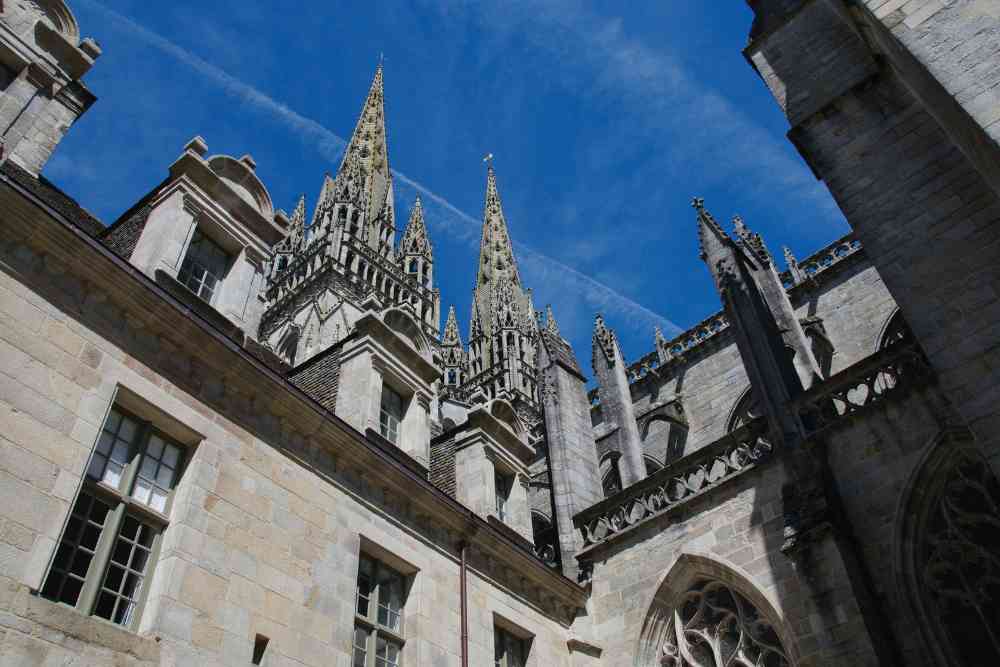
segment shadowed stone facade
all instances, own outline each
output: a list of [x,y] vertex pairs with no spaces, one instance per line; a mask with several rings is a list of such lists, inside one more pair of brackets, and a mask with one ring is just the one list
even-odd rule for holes
[[596,317],[592,351],[593,391],[551,308],[540,314],[520,276],[492,164],[487,170],[481,247],[467,345],[452,307],[442,330],[432,238],[419,200],[398,230],[386,131],[384,71],[377,68],[338,172],[325,178],[311,214],[304,197],[287,213],[276,209],[251,156],[211,155],[200,136],[191,140],[151,191],[107,227],[39,174],[64,132],[95,100],[80,80],[100,52],[60,0],[0,4],[0,117],[5,117],[0,187],[0,665],[390,665],[540,667],[983,665],[1000,663],[1000,483],[997,478],[998,190],[998,8],[986,0],[749,0],[755,16],[745,54],[788,118],[791,140],[843,210],[854,231],[801,261],[785,248],[780,261],[747,219],[723,228],[700,198],[692,203],[701,252],[723,308],[671,341],[652,331],[652,350],[632,364],[623,359],[612,322]]

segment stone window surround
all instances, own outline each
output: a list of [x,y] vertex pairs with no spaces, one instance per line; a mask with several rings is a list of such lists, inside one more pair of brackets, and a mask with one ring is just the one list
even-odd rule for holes
[[[383,357],[374,355],[373,360],[372,406],[369,419],[375,432],[379,432],[379,422],[383,390],[383,386],[387,385],[403,398],[403,417],[399,425],[398,440],[395,444],[408,453],[421,451],[421,449],[429,447],[429,430],[427,433],[428,443],[420,443],[430,419],[430,394],[415,387],[412,381],[408,381],[395,365]],[[415,456],[419,460],[426,465],[428,461]]]
[[[499,632],[520,641],[523,648],[524,667],[537,667],[536,663],[531,650],[535,637],[533,633],[494,610],[492,614],[493,618],[494,646],[495,647],[496,638]],[[500,667],[508,667],[503,662]],[[497,664],[493,661],[491,664]]]
[[767,589],[755,587],[753,576],[714,553],[705,552],[685,548],[676,557],[653,587],[643,593],[637,601],[639,608],[645,608],[645,617],[635,654],[635,664],[644,667],[660,666],[668,630],[674,617],[671,611],[676,601],[699,579],[712,579],[724,583],[746,598],[776,632],[791,665],[798,665],[801,658],[790,621],[784,614],[780,604]]
[[231,259],[225,275],[220,277],[215,293],[210,305],[225,316],[242,323],[246,319],[249,303],[259,289],[263,274],[264,255],[232,217],[219,210],[211,210],[218,207],[184,192],[183,209],[192,216],[186,230],[179,254],[176,258],[163,257],[161,265],[173,278],[177,278],[197,228],[230,255]]
[[[404,398],[404,417],[400,425],[398,447],[425,467],[429,467],[431,388],[429,382],[407,365],[407,359],[401,359],[372,335],[366,335],[345,345],[341,352],[341,393],[350,385],[345,380],[345,373],[354,359],[365,354],[369,355],[371,360],[367,399],[362,399],[364,414],[359,429],[362,433],[369,429],[380,434],[379,423],[383,383],[387,384]],[[386,331],[402,342],[397,335],[386,327]],[[379,327],[373,331],[377,336]]]
[[[530,482],[527,466],[519,462],[502,449],[491,443],[487,442],[484,446],[485,457],[492,467],[493,476],[500,475],[509,481],[508,494],[504,504],[505,510],[505,517],[500,517],[497,513],[496,485],[490,485],[488,492],[492,495],[492,502],[487,505],[494,509],[490,513],[503,523],[514,528],[514,522],[522,523],[525,518],[530,527],[530,505],[528,497]],[[513,515],[521,504],[528,508],[528,517],[520,517]]]
[[[58,533],[60,538],[53,546],[40,583],[43,587],[53,566],[59,548],[80,494],[84,491],[111,506],[103,528],[97,550],[86,575],[86,586],[96,582],[97,591],[91,594],[89,602],[82,593],[75,608],[55,600],[50,601],[100,623],[104,623],[131,633],[138,632],[159,559],[161,545],[168,529],[174,501],[187,468],[204,437],[122,384],[117,384],[94,437],[94,442],[81,474],[80,482]],[[88,479],[88,472],[106,423],[113,409],[140,423],[140,440],[147,441],[150,434],[157,434],[183,449],[163,511],[158,511],[133,498],[131,489],[127,491],[113,488],[103,481]],[[143,525],[152,527],[156,532],[150,549],[141,589],[132,618],[127,625],[119,625],[95,615],[96,599],[111,558],[111,551],[119,537],[125,516],[132,516]],[[129,478],[128,487],[134,486],[138,465],[134,460],[123,475],[122,483]],[[115,512],[121,515],[113,518]]]

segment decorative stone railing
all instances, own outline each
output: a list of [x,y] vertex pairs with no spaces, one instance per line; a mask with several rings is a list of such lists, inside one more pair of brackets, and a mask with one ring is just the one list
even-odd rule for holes
[[892,396],[897,396],[933,380],[933,372],[917,343],[901,342],[888,347],[842,371],[799,396],[794,402],[808,434],[813,435],[876,405],[883,403]]
[[664,345],[668,359],[682,356],[688,351],[703,343],[729,327],[729,322],[724,312],[718,312]]
[[771,455],[772,447],[766,439],[766,419],[759,417],[713,443],[690,454],[661,469],[648,477],[576,515],[573,520],[576,528],[581,531],[586,549],[610,540],[635,526],[662,515],[715,488],[753,468]]
[[862,247],[861,242],[851,235],[847,235],[836,241],[805,259],[797,264],[801,277],[797,280],[792,270],[787,270],[779,274],[785,288],[790,289],[801,283],[803,278],[808,279],[819,274],[859,251]]

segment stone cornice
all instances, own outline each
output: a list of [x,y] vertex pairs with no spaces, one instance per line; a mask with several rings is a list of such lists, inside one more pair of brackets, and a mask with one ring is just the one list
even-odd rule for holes
[[465,538],[474,549],[474,564],[482,563],[481,575],[498,581],[507,589],[567,626],[589,595],[581,586],[547,567],[532,554],[398,460],[399,453],[386,452],[387,445],[365,437],[164,290],[138,270],[17,183],[0,174],[6,214],[0,222],[8,247],[12,246],[18,273],[45,297],[56,299],[71,316],[84,319],[114,345],[129,347],[137,339],[129,331],[131,321],[140,320],[144,338],[158,341],[140,361],[168,382],[179,386],[178,397],[196,406],[282,450],[294,463],[312,471],[320,480],[371,501],[400,522],[402,529],[420,536],[450,558],[457,559],[456,544]]

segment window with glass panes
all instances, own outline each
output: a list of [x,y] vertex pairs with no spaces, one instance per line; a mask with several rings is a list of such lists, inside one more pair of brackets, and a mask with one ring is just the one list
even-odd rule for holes
[[84,484],[74,504],[41,592],[43,596],[124,626],[133,626],[136,621],[160,536],[167,523],[166,513],[183,461],[183,448],[143,421],[115,406],[110,410],[89,463]]
[[380,560],[361,554],[357,583],[355,629],[352,667],[395,667],[399,666],[404,642],[403,613],[406,591],[406,577]]
[[383,385],[380,407],[380,414],[379,423],[381,436],[394,443],[398,443],[400,425],[403,419],[404,409],[404,399],[400,394],[387,385]]
[[496,510],[497,518],[505,523],[508,516],[508,501],[513,481],[511,477],[499,471],[495,471],[495,484]]
[[231,259],[229,254],[220,246],[202,233],[201,228],[196,228],[193,234],[185,257],[178,275],[178,280],[198,296],[205,301],[211,303],[215,294],[218,284],[225,275]]
[[512,634],[499,626],[494,626],[495,648],[495,667],[525,667],[527,655],[527,641]]

